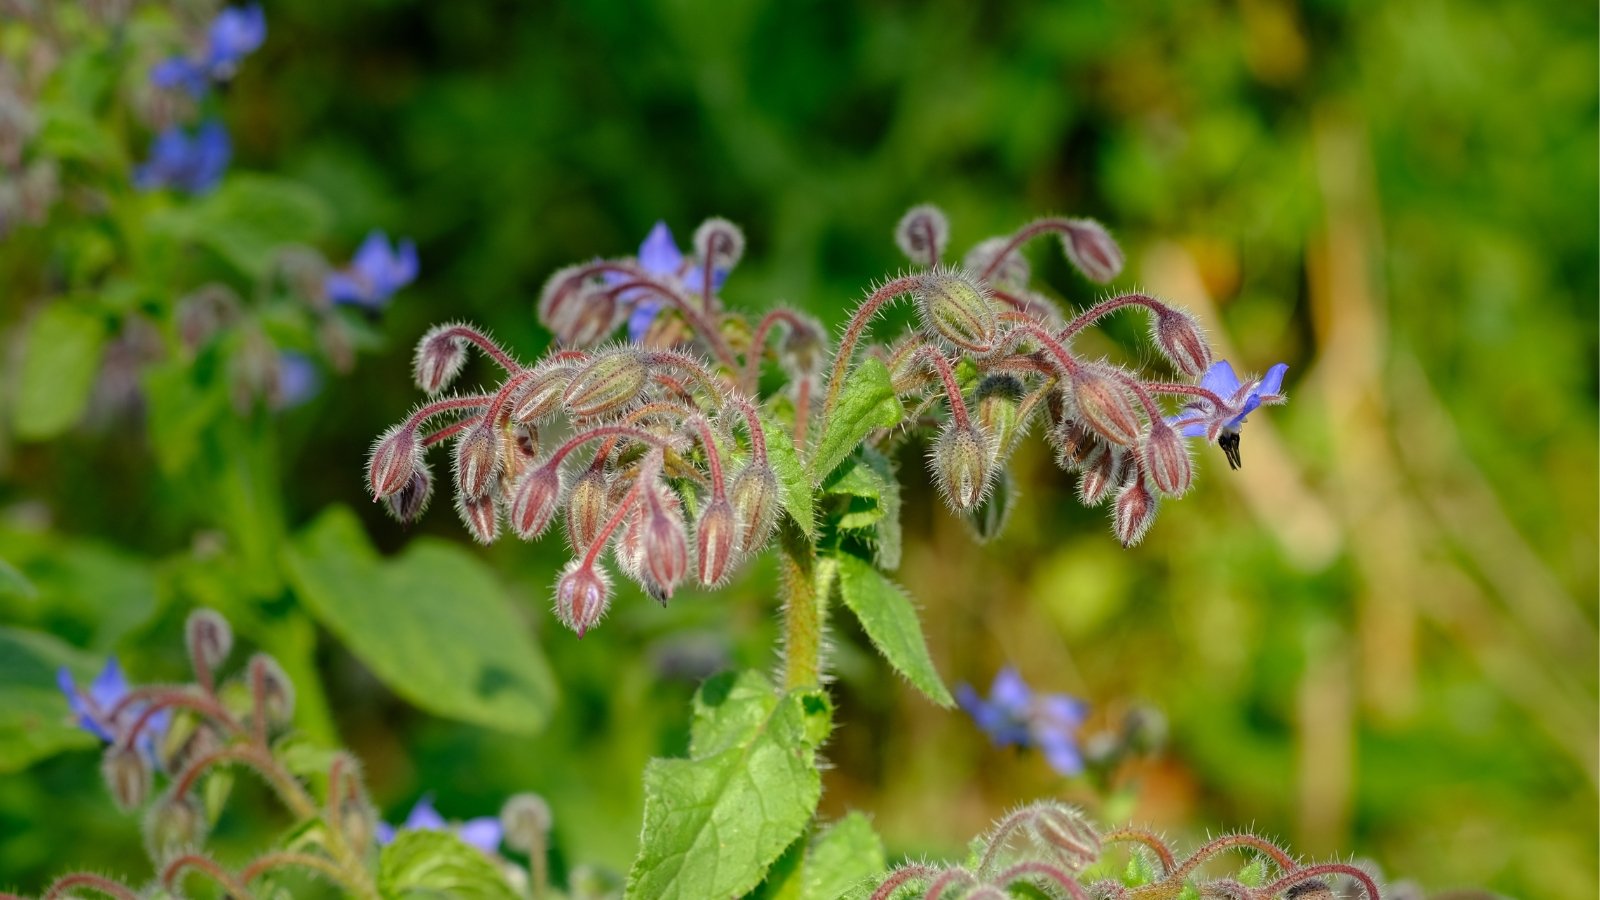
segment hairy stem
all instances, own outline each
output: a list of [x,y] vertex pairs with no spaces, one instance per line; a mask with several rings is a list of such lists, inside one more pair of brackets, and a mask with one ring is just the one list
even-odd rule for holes
[[823,636],[826,597],[818,590],[815,547],[794,529],[785,528],[780,539],[780,561],[783,588],[784,668],[784,687],[789,690],[810,688],[821,684]]
[[97,891],[124,900],[138,900],[138,896],[134,891],[111,879],[92,873],[81,872],[68,874],[57,879],[43,895],[43,900],[53,900],[67,896],[72,889],[85,888]]
[[857,344],[874,316],[891,300],[911,292],[922,282],[922,275],[910,275],[893,279],[877,288],[855,311],[845,332],[835,355],[823,406],[824,420],[831,416],[844,382],[847,370]]

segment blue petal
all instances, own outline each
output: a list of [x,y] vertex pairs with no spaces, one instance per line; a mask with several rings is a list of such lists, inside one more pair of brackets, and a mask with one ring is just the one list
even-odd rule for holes
[[303,353],[288,351],[280,354],[278,372],[278,396],[279,408],[286,409],[297,407],[308,401],[318,393],[321,385],[320,374],[311,359]]
[[419,262],[415,240],[405,239],[398,244],[398,250],[391,273],[393,288],[397,290],[413,282],[419,273]]
[[678,248],[668,227],[664,221],[658,221],[641,244],[638,256],[639,265],[645,272],[658,276],[675,276],[682,262],[682,255]]
[[1277,395],[1281,393],[1283,379],[1288,369],[1287,364],[1279,363],[1269,369],[1258,385],[1257,390],[1260,394],[1269,395]]
[[1076,743],[1070,736],[1051,732],[1039,735],[1039,743],[1041,751],[1052,768],[1064,775],[1075,775],[1083,771],[1083,759]]
[[324,291],[329,300],[336,303],[345,303],[361,305],[373,305],[367,291],[360,282],[346,272],[331,272],[324,279]]
[[1247,397],[1239,412],[1225,423],[1224,428],[1230,430],[1238,430],[1245,421],[1248,414],[1260,406],[1261,400],[1259,393],[1252,391]]
[[129,685],[117,659],[113,656],[108,659],[101,672],[90,685],[89,696],[102,710],[106,710],[121,700],[129,692]]
[[640,301],[629,316],[628,325],[629,341],[636,343],[642,342],[659,313],[661,306],[659,301],[651,299]]
[[261,46],[266,36],[266,25],[263,10],[258,4],[244,9],[232,8],[224,9],[213,21],[209,29],[207,61],[214,77],[223,78],[230,77],[241,59]]
[[392,843],[396,835],[396,829],[391,825],[385,822],[377,822],[375,830],[375,836],[378,844],[385,845]]
[[352,259],[351,268],[372,283],[377,283],[391,263],[392,254],[386,234],[382,230],[373,229],[365,238]]
[[1047,720],[1058,725],[1075,728],[1083,723],[1088,713],[1088,704],[1077,698],[1060,694],[1051,694],[1041,697],[1039,703],[1040,711]]
[[430,792],[424,794],[413,807],[402,827],[411,830],[443,830],[446,826],[446,822],[433,806],[433,796]]
[[1020,717],[1026,714],[1032,702],[1032,692],[1014,668],[1008,666],[1000,670],[997,674],[990,691],[990,699],[992,703]]
[[1166,423],[1170,426],[1178,429],[1181,436],[1190,438],[1204,436],[1206,427],[1203,415],[1194,411],[1190,411],[1165,417]]
[[488,853],[495,853],[501,844],[502,830],[499,820],[492,817],[481,817],[464,821],[456,831],[458,837],[466,843]]
[[1240,382],[1230,363],[1225,360],[1219,360],[1213,364],[1202,377],[1200,386],[1225,399],[1229,398],[1240,388]]
[[172,57],[153,66],[150,73],[150,80],[154,86],[164,89],[174,89],[181,88],[197,99],[205,93],[208,83],[205,71],[189,59],[182,57]]

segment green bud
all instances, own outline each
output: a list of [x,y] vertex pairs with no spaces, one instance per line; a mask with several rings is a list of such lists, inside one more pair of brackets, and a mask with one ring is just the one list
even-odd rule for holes
[[970,510],[978,504],[989,489],[995,461],[995,447],[992,437],[975,426],[960,427],[952,422],[943,429],[930,454],[930,466],[936,484],[947,502],[957,511]]
[[1020,409],[1024,391],[1023,385],[1017,378],[1007,375],[990,375],[978,384],[975,394],[975,417],[980,428],[993,436],[998,458],[1003,459],[1008,456],[1022,436],[1023,421],[1020,416]]
[[931,332],[964,351],[982,354],[992,350],[999,322],[997,310],[986,290],[967,274],[958,271],[936,270],[923,277],[915,294],[923,325]]
[[622,348],[598,355],[574,375],[563,396],[563,402],[569,414],[576,419],[598,418],[617,414],[632,405],[647,384],[648,368],[639,354],[630,349]]
[[976,506],[966,513],[966,519],[979,543],[985,543],[997,536],[1004,528],[1014,507],[1016,494],[1015,484],[1008,471],[1002,468],[994,479],[992,487]]

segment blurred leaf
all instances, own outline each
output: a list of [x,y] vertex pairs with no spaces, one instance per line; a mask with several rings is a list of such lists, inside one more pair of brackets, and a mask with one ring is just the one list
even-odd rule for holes
[[98,121],[81,109],[56,104],[42,106],[43,113],[34,153],[43,156],[88,163],[98,167],[115,168],[125,163],[120,141]]
[[456,545],[428,539],[418,539],[399,557],[381,560],[366,539],[360,523],[348,509],[335,507],[324,513],[294,541],[287,560],[291,582],[314,615],[333,632],[390,688],[412,703],[435,714],[523,734],[536,732],[546,723],[554,704],[556,691],[548,665],[492,573],[481,561]]
[[813,841],[802,865],[799,898],[803,900],[835,900],[854,886],[882,872],[887,866],[883,844],[866,816],[859,812],[851,812],[831,826]]
[[793,437],[788,430],[763,414],[761,418],[762,429],[766,440],[768,459],[778,479],[783,506],[805,535],[815,541],[816,531],[811,482],[793,446]]
[[874,429],[891,427],[900,421],[903,409],[893,390],[890,374],[881,361],[869,357],[849,373],[833,413],[823,427],[821,435],[810,455],[809,469],[813,483],[821,483]]
[[35,761],[65,750],[98,746],[98,740],[72,723],[68,703],[57,683],[57,671],[65,665],[80,683],[90,680],[98,671],[102,662],[48,634],[16,628],[0,628],[0,774],[21,771]]
[[847,552],[823,558],[820,565],[837,565],[839,591],[846,605],[853,611],[876,648],[893,666],[927,697],[938,705],[950,707],[954,702],[933,664],[912,602],[902,589],[868,562]]
[[738,896],[756,887],[766,870],[806,827],[820,797],[821,781],[812,755],[825,728],[826,706],[815,695],[780,693],[758,672],[719,675],[703,685],[696,698],[689,759],[654,759],[646,767],[643,843],[628,879],[627,896],[646,898],[693,898]]
[[857,458],[842,465],[824,482],[822,493],[853,498],[836,524],[840,529],[866,532],[874,551],[874,561],[882,570],[898,569],[902,552],[901,498],[899,482],[895,476],[892,462],[884,455],[866,446]]
[[39,440],[57,436],[72,426],[82,417],[89,400],[99,365],[106,330],[101,320],[67,300],[48,305],[33,321],[23,351],[18,394],[13,412],[16,434],[23,439]]
[[143,384],[148,404],[148,438],[157,461],[163,472],[171,475],[181,473],[194,462],[201,449],[204,435],[217,418],[229,412],[227,395],[220,385],[198,385],[191,367],[179,359],[152,365],[145,370]]
[[256,174],[238,174],[225,179],[219,188],[198,203],[189,224],[191,239],[211,248],[247,275],[259,279],[265,275],[282,245],[313,242],[325,233],[332,219],[332,211],[317,193],[293,180]]
[[496,864],[483,852],[463,842],[454,833],[438,830],[401,831],[383,850],[379,861],[378,888],[383,898],[432,897],[499,898],[514,900],[519,896],[507,883]]
[[31,582],[17,569],[4,559],[0,559],[0,598],[11,599],[31,600],[37,597],[37,590]]

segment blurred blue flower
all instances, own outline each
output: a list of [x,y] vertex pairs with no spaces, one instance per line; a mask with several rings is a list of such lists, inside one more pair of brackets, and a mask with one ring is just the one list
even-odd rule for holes
[[365,238],[348,268],[328,274],[324,283],[325,293],[332,302],[358,306],[373,310],[381,309],[397,291],[415,280],[420,269],[415,243],[407,238],[392,247],[384,231],[374,230]]
[[[79,688],[68,668],[63,665],[58,671],[58,685],[65,695],[78,727],[107,742],[115,741],[119,727],[132,725],[147,707],[143,702],[130,704],[123,712],[118,722],[109,718],[110,711],[129,693],[130,687],[117,659],[113,655],[85,691]],[[154,714],[143,729],[137,742],[142,751],[153,758],[157,740],[165,733],[171,718],[169,711],[163,710]]]
[[148,160],[134,169],[133,184],[141,190],[168,188],[199,194],[210,191],[220,179],[231,157],[231,145],[226,131],[218,121],[204,122],[192,136],[175,126],[162,132],[153,139]]
[[231,7],[223,9],[211,23],[207,33],[207,45],[198,60],[180,56],[166,59],[152,68],[150,75],[152,83],[161,88],[181,88],[197,98],[204,94],[210,82],[227,80],[236,73],[239,62],[262,45],[266,36],[266,24],[263,9],[258,3],[244,8]]
[[1012,667],[1006,667],[997,674],[987,699],[981,698],[969,684],[958,684],[956,695],[959,704],[992,739],[997,746],[1014,746],[1039,749],[1053,768],[1064,775],[1073,775],[1083,771],[1083,761],[1077,740],[1077,732],[1086,718],[1088,706],[1082,701],[1064,694],[1035,694]]
[[151,83],[161,89],[182,89],[197,99],[204,94],[209,85],[209,76],[203,67],[184,57],[179,56],[166,59],[152,67],[150,74]]
[[[690,260],[686,269],[684,256],[677,246],[670,229],[664,221],[657,221],[639,247],[637,259],[640,268],[647,274],[658,279],[678,281],[688,293],[700,293],[704,284],[704,268]],[[629,340],[635,342],[642,341],[662,307],[661,299],[647,291],[640,289],[625,292],[618,297],[620,302],[636,304],[628,320]],[[713,271],[713,290],[720,290],[729,273],[724,268]],[[617,284],[627,280],[627,276],[617,273],[608,273],[605,277],[608,283]]]
[[412,808],[405,821],[398,828],[380,822],[377,829],[378,843],[385,845],[391,843],[399,832],[417,830],[433,830],[452,831],[465,843],[488,853],[496,853],[502,841],[502,827],[497,817],[481,817],[467,820],[452,827],[437,811],[433,805],[433,796],[430,792],[423,795]]
[[297,351],[285,351],[279,354],[276,392],[273,397],[274,405],[277,409],[287,409],[299,406],[313,398],[319,392],[322,383],[321,374],[310,357]]
[[1210,367],[1200,380],[1200,386],[1218,396],[1225,404],[1219,407],[1207,400],[1194,401],[1166,420],[1186,437],[1202,437],[1216,441],[1223,450],[1232,468],[1240,467],[1239,432],[1248,415],[1263,404],[1272,405],[1284,403],[1286,399],[1282,394],[1282,383],[1288,369],[1287,363],[1273,365],[1262,378],[1241,382],[1228,360],[1219,360]]

